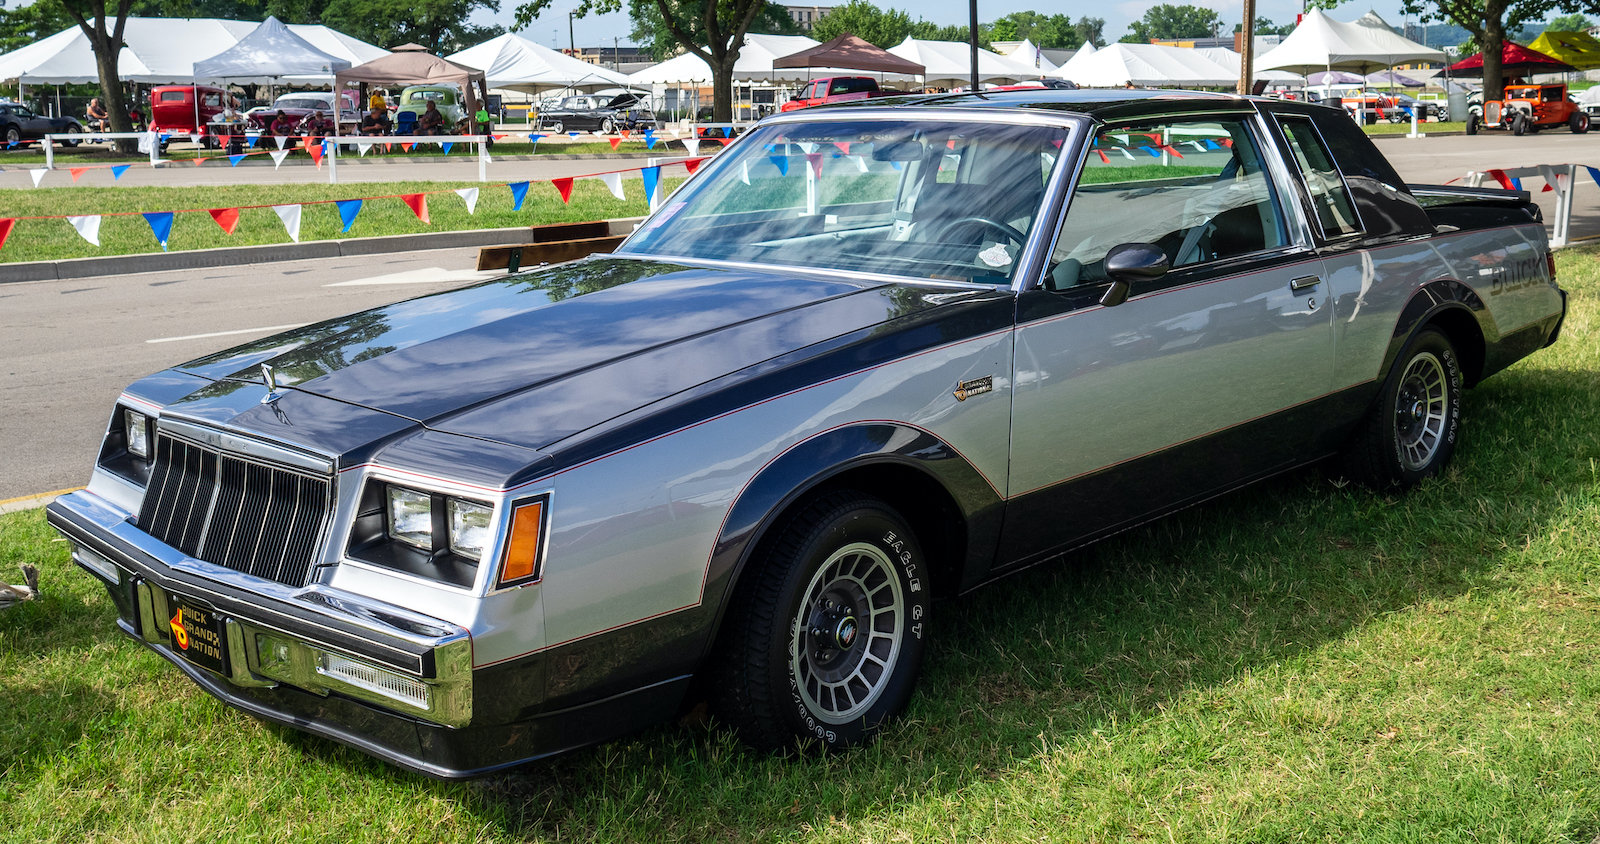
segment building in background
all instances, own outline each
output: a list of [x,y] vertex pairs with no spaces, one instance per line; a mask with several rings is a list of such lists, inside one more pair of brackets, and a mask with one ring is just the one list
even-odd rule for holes
[[832,7],[810,6],[784,6],[785,10],[789,13],[793,21],[803,30],[809,32],[817,21],[832,11]]

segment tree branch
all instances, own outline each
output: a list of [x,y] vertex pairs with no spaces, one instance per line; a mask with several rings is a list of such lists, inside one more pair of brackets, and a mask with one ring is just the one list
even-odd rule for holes
[[686,50],[712,65],[712,57],[695,45],[693,37],[680,26],[668,5],[667,0],[653,0],[663,16],[664,22],[670,32]]

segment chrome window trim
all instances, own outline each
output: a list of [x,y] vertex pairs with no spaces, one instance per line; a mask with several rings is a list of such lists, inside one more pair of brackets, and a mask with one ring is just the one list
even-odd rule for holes
[[937,279],[831,268],[797,267],[782,265],[681,256],[630,254],[613,253],[597,257],[657,262],[668,262],[715,269],[744,269],[769,273],[777,271],[799,275],[818,275],[831,277],[956,289],[990,291],[1010,288],[1010,283],[987,284],[979,282],[964,282],[946,279]]
[[[1325,231],[1320,219],[1313,213],[1312,225],[1324,244],[1337,244],[1367,238],[1368,230],[1355,201],[1355,193],[1350,187],[1343,171],[1316,123],[1309,114],[1273,112],[1274,122],[1285,144],[1292,144],[1292,140],[1283,124],[1284,119],[1302,120],[1311,128],[1339,179],[1350,205],[1350,209],[1360,227],[1356,232],[1331,234]],[[1297,161],[1292,168],[1294,176],[1300,180],[1306,191],[1306,197],[1310,199],[1310,188]]]
[[335,464],[331,458],[281,446],[256,438],[230,433],[214,427],[201,425],[163,415],[157,419],[157,432],[165,432],[190,440],[201,447],[238,456],[242,455],[275,468],[293,467],[316,475],[321,478],[331,478]]

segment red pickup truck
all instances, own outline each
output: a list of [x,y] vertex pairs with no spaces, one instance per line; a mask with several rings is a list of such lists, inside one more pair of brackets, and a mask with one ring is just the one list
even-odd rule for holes
[[781,111],[787,112],[818,105],[861,100],[877,97],[896,95],[900,92],[881,90],[876,80],[870,77],[830,77],[811,81],[798,95],[782,105]]

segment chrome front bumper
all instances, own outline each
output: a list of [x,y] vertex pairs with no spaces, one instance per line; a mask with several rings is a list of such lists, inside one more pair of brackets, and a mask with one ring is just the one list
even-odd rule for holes
[[[291,587],[249,576],[189,557],[135,527],[130,513],[86,490],[60,497],[46,509],[49,522],[72,542],[74,561],[105,582],[119,606],[123,628],[198,679],[208,677],[225,682],[201,684],[238,706],[237,695],[223,695],[216,689],[263,690],[285,685],[320,696],[339,695],[412,718],[451,728],[467,727],[472,717],[472,644],[469,632],[454,624],[321,586]],[[220,619],[224,636],[224,672],[218,673],[184,657],[174,645],[173,597],[209,608]]]

